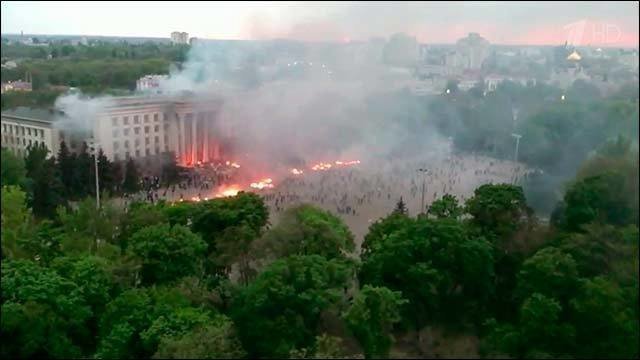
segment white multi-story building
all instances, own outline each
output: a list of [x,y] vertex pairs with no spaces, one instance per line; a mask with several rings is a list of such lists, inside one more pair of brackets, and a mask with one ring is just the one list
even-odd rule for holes
[[509,81],[513,82],[518,83],[522,86],[536,86],[537,80],[533,77],[525,77],[493,75],[489,75],[484,79],[486,91],[491,92],[495,91],[499,85],[505,81]]
[[151,91],[152,92],[158,92],[160,89],[161,82],[168,79],[168,75],[146,75],[136,81],[136,90],[138,91],[147,92]]
[[460,66],[464,69],[479,69],[484,61],[487,57],[489,52],[489,42],[476,33],[470,33],[467,37],[457,41],[456,46],[457,66]]
[[[5,131],[14,131],[13,128],[5,127],[5,123],[25,128],[39,126],[38,130],[44,130],[44,144],[55,153],[59,147],[59,142],[64,139],[72,150],[76,149],[81,141],[93,138],[109,159],[115,161],[120,161],[130,158],[138,160],[152,159],[165,152],[175,152],[179,165],[188,166],[220,159],[223,151],[221,143],[232,136],[233,129],[220,124],[217,117],[222,102],[209,100],[202,102],[158,96],[152,97],[127,97],[115,98],[110,105],[105,107],[95,115],[89,134],[74,133],[72,129],[58,130],[53,123],[53,119],[46,120],[33,118],[16,117],[7,112],[2,112],[2,124],[3,146],[5,146]],[[23,151],[18,154],[23,154],[28,143],[19,129],[20,135],[19,141],[22,145],[14,147]]]
[[189,38],[188,33],[184,32],[179,32],[175,31],[171,33],[171,42],[175,44],[188,44],[189,42]]
[[53,111],[47,110],[32,109],[24,107],[17,107],[19,108],[2,112],[1,117],[1,139],[2,147],[7,148],[19,156],[24,156],[30,146],[41,145],[45,145],[50,151],[49,156],[57,153],[60,141],[59,136],[59,131],[52,125],[57,114]]

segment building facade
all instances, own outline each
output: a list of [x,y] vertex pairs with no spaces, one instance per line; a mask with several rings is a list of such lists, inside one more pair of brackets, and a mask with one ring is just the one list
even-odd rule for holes
[[[189,166],[221,159],[223,150],[221,144],[232,136],[231,129],[217,122],[221,102],[209,100],[205,102],[154,96],[152,97],[130,97],[114,98],[111,104],[103,108],[94,118],[89,132],[83,134],[71,129],[60,130],[55,127],[52,120],[47,121],[13,116],[8,113],[2,112],[3,147],[5,144],[5,131],[16,131],[12,128],[17,126],[21,129],[38,125],[44,138],[38,140],[44,142],[55,154],[59,146],[59,142],[63,140],[67,143],[72,151],[79,149],[79,144],[90,139],[94,139],[107,157],[113,161],[122,161],[131,158],[138,161],[152,160],[167,152],[174,152],[178,163],[183,166]],[[22,135],[22,130],[17,130],[20,137],[13,142],[7,138],[8,146],[13,145],[18,154],[24,154],[29,138]],[[12,126],[5,128],[5,123]]]
[[136,81],[136,90],[144,92],[157,92],[160,90],[160,86],[161,82],[168,79],[168,75],[146,75]]
[[189,42],[189,38],[188,33],[184,32],[179,32],[175,31],[171,33],[171,42],[175,44],[188,44]]
[[489,56],[489,42],[477,33],[469,33],[469,35],[465,38],[458,40],[456,44],[457,66],[460,66],[464,69],[480,69],[484,61]]
[[41,145],[45,145],[50,151],[50,156],[58,152],[59,144],[59,132],[53,125],[56,114],[54,111],[44,110],[35,110],[23,107],[20,107],[13,110],[7,111],[3,111],[1,115],[1,135],[2,147],[7,148],[19,156],[24,156],[30,146]]

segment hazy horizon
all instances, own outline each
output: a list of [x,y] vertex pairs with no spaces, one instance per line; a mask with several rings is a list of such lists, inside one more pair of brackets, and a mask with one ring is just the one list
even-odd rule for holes
[[[566,42],[579,46],[622,47],[638,47],[638,2],[632,2],[504,2],[396,2],[392,3],[344,2],[285,3],[279,2],[159,3],[151,9],[140,2],[94,2],[90,3],[68,2],[2,2],[2,35],[26,33],[37,35],[168,38],[172,31],[185,31],[192,37],[215,40],[261,40],[284,39],[313,42],[333,42],[364,41],[374,37],[386,37],[401,32],[415,36],[420,43],[449,44],[475,31],[495,45],[556,45]],[[58,20],[72,16],[73,22]]]

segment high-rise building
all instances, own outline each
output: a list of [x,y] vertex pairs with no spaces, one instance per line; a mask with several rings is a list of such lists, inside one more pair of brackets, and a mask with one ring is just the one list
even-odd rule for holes
[[456,45],[457,65],[465,69],[480,69],[484,61],[488,57],[489,51],[489,42],[477,33],[469,33],[468,36],[457,41]]
[[188,44],[189,42],[189,38],[188,33],[184,32],[179,32],[175,31],[171,33],[171,42],[175,44]]

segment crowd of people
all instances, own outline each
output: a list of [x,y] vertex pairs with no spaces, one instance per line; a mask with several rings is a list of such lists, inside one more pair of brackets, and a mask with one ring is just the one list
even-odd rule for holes
[[[336,167],[322,171],[308,171],[300,175],[291,175],[281,180],[275,179],[275,187],[260,190],[248,189],[262,195],[274,218],[291,206],[302,203],[310,203],[340,215],[355,233],[356,238],[365,233],[370,223],[392,211],[399,199],[402,198],[410,214],[416,214],[427,209],[431,203],[446,194],[455,195],[461,203],[471,196],[477,187],[486,183],[518,183],[532,171],[519,163],[475,155],[433,155],[418,160],[390,161],[378,163],[366,163],[345,167]],[[195,199],[209,199],[215,197],[219,186],[232,183],[240,169],[204,167],[193,169],[182,183],[161,188],[158,177],[143,179],[143,190],[136,199],[155,202],[159,200],[174,201],[187,201]]]

